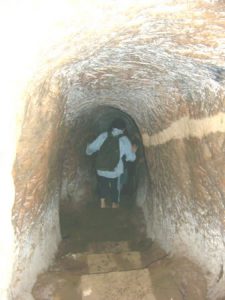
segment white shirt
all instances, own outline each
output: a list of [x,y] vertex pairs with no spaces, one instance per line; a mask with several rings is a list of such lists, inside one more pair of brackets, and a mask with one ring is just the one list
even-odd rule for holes
[[[132,146],[130,141],[127,136],[122,136],[119,138],[120,158],[120,159],[117,165],[113,171],[105,171],[97,170],[97,174],[100,176],[108,178],[115,178],[121,176],[122,173],[123,175],[124,169],[124,165],[122,159],[123,156],[125,156],[126,161],[135,161],[136,157],[136,155],[132,150]],[[86,155],[91,155],[99,150],[108,136],[108,132],[103,132],[91,143],[87,146],[86,151]],[[123,133],[123,130],[117,129],[118,128],[113,128],[112,133],[114,136],[119,135]]]

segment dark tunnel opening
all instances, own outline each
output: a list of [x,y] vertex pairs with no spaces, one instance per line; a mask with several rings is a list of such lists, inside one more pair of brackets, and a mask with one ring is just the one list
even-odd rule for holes
[[62,237],[67,236],[66,230],[63,227],[68,225],[69,220],[75,214],[87,206],[99,207],[99,201],[97,193],[97,186],[95,162],[95,156],[88,157],[85,153],[86,145],[102,132],[107,131],[114,119],[119,118],[124,120],[127,128],[126,133],[130,140],[138,144],[138,148],[135,161],[127,163],[128,176],[127,181],[121,192],[120,205],[128,208],[137,205],[146,196],[149,185],[147,166],[142,139],[139,129],[132,117],[127,113],[116,107],[103,105],[100,105],[91,110],[85,111],[74,121],[74,127],[69,130],[68,137],[65,146],[63,158],[62,183],[60,207],[60,218]]

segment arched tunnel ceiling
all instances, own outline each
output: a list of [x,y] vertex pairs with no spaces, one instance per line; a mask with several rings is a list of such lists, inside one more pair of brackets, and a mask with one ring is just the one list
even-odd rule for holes
[[[77,1],[65,2],[71,10],[69,19],[59,13],[57,21],[54,25],[58,24],[58,30],[54,31],[52,39],[42,47],[39,70],[33,78],[28,92],[31,97],[31,109],[26,111],[27,115],[37,108],[37,119],[35,123],[42,122],[45,118],[45,107],[50,107],[51,111],[57,110],[57,118],[61,118],[63,111],[67,127],[73,127],[74,120],[86,110],[89,114],[94,106],[104,104],[123,109],[137,124],[142,134],[147,131],[147,139],[152,135],[168,127],[174,121],[188,115],[192,120],[218,113],[224,105],[224,46],[223,42],[225,37],[224,22],[225,16],[223,3],[216,2],[209,4],[203,2],[196,4],[190,1],[138,1],[129,0],[122,5],[117,1],[110,1],[106,4],[101,1],[88,2],[90,6],[86,12],[86,6],[80,9],[81,2]],[[58,126],[61,122],[55,119],[53,127]],[[31,125],[28,120],[27,129],[31,131]],[[34,20],[39,20],[42,9]],[[67,100],[65,110],[63,106],[63,100]],[[62,98],[57,96],[60,89]],[[75,11],[77,19],[72,15]],[[55,5],[55,10],[58,6],[58,1]],[[51,24],[51,15],[48,20]],[[189,128],[189,123],[184,125]],[[58,101],[52,101],[56,97]],[[194,124],[195,130],[198,125]]]
[[[49,247],[49,256],[53,256],[59,237],[57,226],[58,208],[56,199],[60,197],[60,186],[62,143],[70,138],[67,133],[76,127],[77,137],[83,130],[83,140],[89,124],[85,124],[86,112],[90,115],[101,105],[119,108],[129,115],[137,125],[142,135],[147,131],[147,143],[143,138],[144,146],[149,146],[148,138],[167,128],[179,119],[188,116],[192,120],[208,117],[224,110],[225,52],[225,10],[223,1],[216,1],[209,3],[205,1],[154,1],[140,0],[84,1],[50,1],[24,1],[15,14],[17,18],[12,29],[15,38],[12,58],[13,71],[11,75],[20,81],[29,79],[30,84],[25,93],[27,104],[24,121],[20,110],[20,117],[23,123],[22,137],[18,149],[18,160],[16,184],[17,200],[13,211],[19,214],[13,220],[23,228],[20,247],[23,254],[18,263],[23,265],[25,269],[34,270],[32,274],[24,272],[24,286],[31,275],[35,277],[42,267],[34,255],[32,268],[26,268],[30,263],[26,256],[23,240],[29,234],[29,247],[36,243],[41,248],[46,249],[46,242]],[[146,147],[147,161],[151,169],[154,189],[151,194],[152,198],[145,206],[150,215],[148,228],[151,236],[157,236],[167,250],[174,248],[183,250],[184,241],[192,257],[202,265],[207,263],[213,274],[211,281],[215,282],[220,270],[220,264],[224,256],[224,238],[220,233],[224,215],[223,148],[225,127],[213,125],[203,139],[177,140],[160,147]],[[180,126],[180,131],[198,129],[198,123],[184,122],[185,127]],[[40,230],[37,216],[45,220],[45,229]],[[11,88],[4,93],[9,98],[15,89]],[[212,174],[208,177],[201,176],[206,164],[206,174]],[[41,262],[49,260],[45,252]],[[224,292],[224,280],[218,283]],[[201,240],[196,232],[196,223],[200,232]],[[225,121],[224,113],[217,121]],[[219,178],[218,182],[210,181],[212,177]],[[173,137],[174,131],[172,127],[169,138]],[[202,252],[206,247],[208,252],[203,256]],[[25,7],[26,17],[21,16]],[[211,132],[217,134],[213,136],[206,135]],[[16,45],[18,57],[14,54]],[[3,90],[9,86],[3,84]],[[15,93],[17,101],[20,96]]]
[[[163,49],[165,56],[171,54],[183,57],[190,57],[199,61],[224,66],[224,17],[225,19],[224,6],[219,1],[209,4],[205,1],[148,1],[144,0],[140,1],[128,0],[123,4],[116,1],[107,1],[107,5],[102,1],[86,1],[85,8],[86,18],[81,16],[76,15],[76,8],[81,9],[76,1],[72,1],[75,14],[61,24],[61,30],[56,36],[60,43],[50,54],[50,57],[55,58],[60,57],[61,61],[64,59],[74,59],[77,61],[84,61],[92,58],[108,49],[108,51],[114,48],[121,48],[120,54],[124,48],[130,45],[148,46],[149,50],[153,53]],[[138,60],[138,56],[131,57],[135,53],[131,50],[129,60]]]
[[[23,125],[32,133],[32,123],[42,122],[45,118],[45,107],[49,107],[50,111],[56,111],[54,122],[57,129],[62,123],[62,114],[64,114],[65,128],[74,128],[74,122],[80,116],[93,112],[96,105],[106,105],[121,109],[128,114],[136,123],[143,137],[145,146],[155,142],[149,141],[149,137],[165,129],[178,120],[188,116],[191,120],[216,114],[224,108],[224,55],[225,21],[224,5],[218,1],[213,3],[185,1],[136,1],[130,0],[121,5],[116,1],[110,1],[106,4],[102,1],[88,2],[90,6],[82,6],[82,2],[77,1],[65,2],[70,10],[67,17],[59,12],[53,27],[53,35],[49,42],[42,46],[39,70],[33,78],[28,93],[31,100],[26,111],[27,116],[37,109],[37,120]],[[185,120],[182,124],[178,123],[176,128],[171,128],[166,140],[163,136],[161,141],[167,141],[174,137],[188,137],[191,131],[196,131],[199,127],[198,123],[191,124]],[[34,20],[39,20],[42,9]],[[55,5],[55,11],[58,7],[58,1]],[[215,126],[215,133],[219,128]],[[51,14],[48,21],[51,23]],[[178,133],[174,134],[178,128]],[[64,99],[66,104],[64,108]]]
[[[134,113],[139,110],[139,101],[145,102],[152,112],[150,128],[154,128],[151,134],[161,130],[170,125],[165,122],[156,122],[159,117],[158,108],[163,115],[173,113],[170,122],[177,119],[176,111],[178,102],[186,116],[187,112],[192,117],[200,117],[218,112],[223,100],[225,71],[224,65],[225,59],[224,47],[225,33],[225,20],[224,5],[218,2],[210,4],[203,2],[196,4],[190,1],[163,1],[159,3],[147,1],[126,1],[124,5],[118,5],[118,1],[108,1],[106,5],[97,0],[96,6],[91,6],[93,10],[90,15],[93,19],[86,19],[76,27],[78,22],[69,19],[62,26],[61,31],[65,33],[59,44],[55,44],[47,54],[48,64],[42,64],[43,71],[48,68],[46,75],[54,74],[54,79],[59,82],[64,96],[68,96],[66,120],[73,122],[75,113],[74,106],[74,100],[84,108],[91,105],[92,100],[97,98],[103,103],[108,99],[111,104],[126,109],[133,109]],[[169,103],[170,111],[165,103]],[[161,104],[164,97],[164,105]],[[141,119],[146,118],[142,114]],[[216,101],[214,95],[218,96]]]
[[[79,1],[67,1],[65,7],[71,12],[65,16],[62,9],[62,14],[56,17],[57,33],[50,28],[50,40],[42,46],[40,75],[49,74],[57,69],[63,74],[67,73],[71,80],[71,84],[77,80],[83,86],[89,83],[92,87],[97,80],[101,89],[105,84],[107,88],[117,83],[121,79],[132,80],[132,85],[135,85],[135,78],[138,85],[155,81],[160,85],[167,80],[190,80],[193,76],[197,79],[202,78],[211,78],[217,82],[223,81],[225,72],[224,68],[225,56],[224,52],[225,26],[225,18],[224,5],[221,1],[212,3],[191,1],[138,1],[128,0],[122,4],[117,1],[87,1],[83,7]],[[145,70],[149,71],[146,78]],[[51,15],[48,21],[51,25]],[[76,78],[75,73],[80,75]],[[201,67],[202,63],[206,66]]]

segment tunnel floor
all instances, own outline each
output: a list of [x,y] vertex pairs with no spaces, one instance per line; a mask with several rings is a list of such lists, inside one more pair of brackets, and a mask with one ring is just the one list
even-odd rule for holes
[[139,300],[143,299],[148,300],[182,300],[186,299],[195,300],[206,300],[206,282],[202,273],[198,267],[183,257],[172,258],[160,248],[157,244],[146,238],[144,219],[141,209],[136,207],[129,197],[122,197],[120,209],[100,209],[97,202],[90,203],[79,212],[64,214],[61,218],[61,228],[63,240],[60,245],[54,262],[46,272],[40,275],[33,289],[33,297],[37,300],[79,300],[83,299],[100,300],[115,300],[120,299]]

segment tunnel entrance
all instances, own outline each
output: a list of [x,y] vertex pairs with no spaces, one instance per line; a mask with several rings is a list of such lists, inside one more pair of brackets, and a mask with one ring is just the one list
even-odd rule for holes
[[[168,257],[168,253],[162,250],[160,246],[147,237],[145,220],[142,208],[137,207],[146,195],[149,188],[149,182],[146,162],[139,131],[133,119],[126,113],[119,109],[109,106],[99,106],[90,112],[81,114],[76,120],[74,127],[69,131],[68,138],[65,146],[63,167],[62,190],[63,196],[60,203],[60,221],[62,240],[59,246],[55,261],[46,272],[40,275],[33,288],[32,293],[36,300],[54,299],[67,300],[81,300],[88,299],[92,300],[139,299],[163,300],[168,298],[181,300],[185,298],[196,300],[205,300],[206,294],[205,280],[202,276],[200,269],[184,258],[171,261]],[[113,119],[120,117],[126,121],[129,137],[134,136],[140,140],[140,144],[136,162],[132,167],[127,187],[121,199],[121,207],[117,209],[101,209],[97,200],[96,189],[95,170],[93,160],[85,155],[85,150],[87,143],[103,131],[107,130]],[[198,287],[194,286],[198,278]],[[73,161],[78,162],[75,166]],[[185,288],[182,286],[185,281]]]
[[86,146],[89,143],[101,133],[107,131],[114,119],[119,118],[125,121],[127,127],[125,135],[127,135],[131,142],[134,142],[138,144],[137,157],[135,162],[127,162],[128,174],[127,181],[121,194],[121,205],[125,204],[126,201],[129,197],[128,205],[136,204],[137,194],[140,197],[145,197],[146,183],[145,177],[147,176],[147,167],[142,140],[139,130],[135,122],[130,115],[120,109],[110,106],[105,106],[101,105],[87,112],[81,113],[68,135],[68,139],[64,153],[62,188],[62,195],[60,205],[60,213],[62,220],[65,213],[74,211],[87,204],[92,204],[97,205],[96,179],[95,158],[94,156],[88,157],[85,153]]
[[[2,167],[2,224],[1,267],[8,279],[0,281],[0,295],[10,292],[10,299],[30,299],[29,294],[37,276],[50,265],[61,241],[59,214],[66,216],[70,212],[80,212],[83,207],[95,202],[95,173],[90,159],[84,155],[87,143],[108,124],[106,115],[128,114],[136,124],[142,136],[146,160],[134,167],[134,191],[131,196],[142,209],[147,228],[147,236],[158,243],[168,253],[185,257],[198,264],[205,272],[209,299],[219,299],[225,296],[225,249],[225,187],[224,164],[225,133],[224,94],[224,10],[221,1],[213,1],[172,1],[165,5],[158,1],[124,1],[132,5],[117,5],[119,1],[89,7],[96,17],[89,17],[85,3],[84,18],[77,18],[73,13],[81,14],[72,0],[68,10],[68,19],[62,9],[58,15],[55,4],[49,5],[43,1],[39,11],[41,17],[46,13],[46,21],[40,25],[36,7],[27,10],[26,5],[8,20],[10,25],[2,28],[13,28],[6,36],[6,46],[10,35],[11,49],[19,48],[18,55],[11,55],[11,50],[3,57],[6,67],[2,69],[3,89],[2,124],[3,144]],[[185,277],[180,289],[182,299],[187,287]],[[21,28],[10,23],[18,18]],[[57,16],[55,20],[51,19],[53,10]],[[18,43],[13,37],[21,37],[22,32],[22,38]],[[29,19],[22,17],[22,12],[26,13]],[[15,63],[8,67],[14,57]],[[196,299],[192,294],[187,299]],[[119,219],[118,224],[125,223]],[[35,43],[30,42],[33,36]],[[23,30],[29,27],[31,31]],[[179,297],[170,295],[175,299]]]

